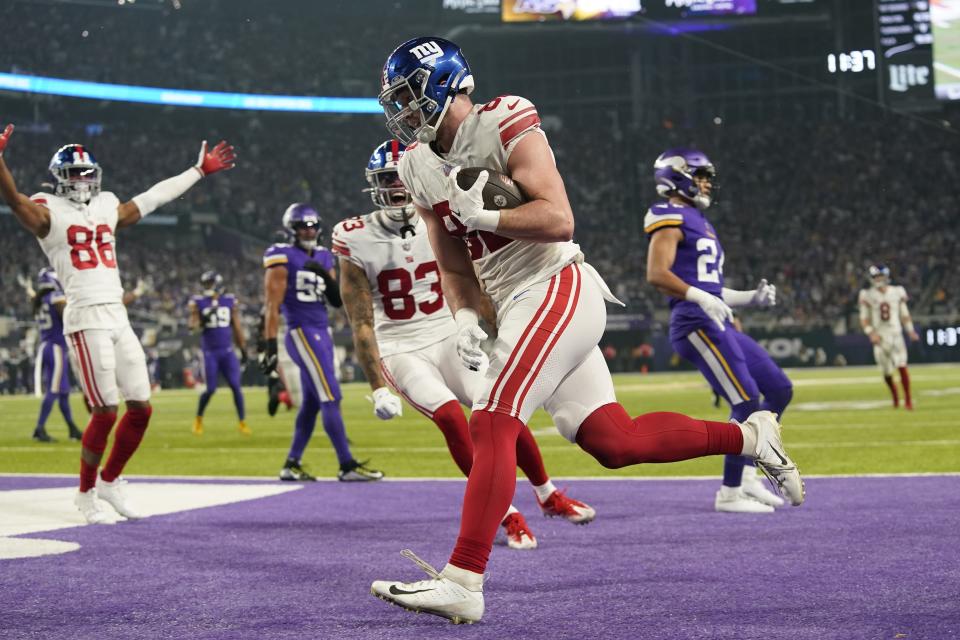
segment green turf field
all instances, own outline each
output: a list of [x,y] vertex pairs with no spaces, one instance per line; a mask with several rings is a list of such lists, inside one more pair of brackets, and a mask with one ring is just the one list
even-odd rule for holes
[[[789,371],[795,385],[795,398],[784,423],[784,441],[805,474],[844,474],[960,471],[960,364],[911,367],[916,411],[891,410],[887,390],[874,367]],[[184,390],[164,391],[156,395],[154,417],[143,445],[127,469],[127,474],[273,476],[284,461],[295,413],[282,410],[273,420],[265,414],[265,389],[246,389],[252,438],[238,435],[229,390],[220,390],[209,405],[203,437],[192,436],[190,427],[196,404],[196,392]],[[365,384],[345,384],[344,412],[355,455],[392,476],[459,476],[435,425],[406,406],[403,418],[384,423],[373,416]],[[66,430],[55,408],[47,430],[61,441],[46,445],[30,440],[39,400],[32,397],[1,397],[0,402],[0,472],[72,473],[78,468],[78,444],[63,440]],[[710,391],[696,373],[615,376],[618,398],[632,414],[657,410],[674,410],[705,418],[725,419],[727,410],[713,408]],[[556,433],[548,416],[540,412],[531,423],[550,472],[553,476],[717,475],[720,460],[704,459],[684,463],[639,466],[617,471],[606,470]],[[337,468],[330,445],[319,426],[304,461],[319,476],[333,476]],[[73,397],[75,416],[86,419],[79,394]]]

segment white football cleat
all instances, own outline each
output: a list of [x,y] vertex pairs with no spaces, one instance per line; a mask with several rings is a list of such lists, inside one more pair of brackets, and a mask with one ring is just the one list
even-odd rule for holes
[[106,514],[102,509],[97,498],[97,492],[94,487],[86,492],[80,492],[78,491],[74,499],[74,503],[89,524],[106,524],[111,523]]
[[721,489],[716,493],[715,502],[715,511],[723,513],[772,513],[775,511],[773,507],[749,497],[743,492],[741,487],[733,487],[721,486]]
[[103,478],[98,476],[97,487],[99,491],[99,497],[113,507],[119,515],[131,520],[139,519],[143,517],[135,508],[130,505],[126,492],[125,486],[127,483],[123,478],[117,477],[113,482],[106,482]]
[[514,512],[507,515],[501,524],[505,531],[508,547],[519,550],[531,550],[537,548],[538,543],[534,535],[530,530],[523,515],[518,512]]
[[[449,619],[455,624],[470,624],[480,620],[484,612],[484,603],[482,589],[482,576],[478,576],[477,590],[469,589],[436,570],[409,550],[405,549],[400,553],[405,557],[409,557],[432,578],[411,583],[388,581],[374,581],[371,586],[371,593],[380,599],[417,613],[423,612]],[[454,572],[471,573],[448,565],[444,572]]]
[[741,483],[741,489],[746,496],[771,507],[779,508],[785,505],[785,501],[779,496],[770,491],[757,475],[756,467],[748,465],[744,467]]
[[788,456],[783,446],[781,438],[781,427],[774,413],[767,411],[758,411],[750,415],[741,425],[753,430],[757,438],[757,444],[754,456],[758,468],[768,477],[780,494],[794,506],[802,505],[805,497],[805,486],[796,465]]

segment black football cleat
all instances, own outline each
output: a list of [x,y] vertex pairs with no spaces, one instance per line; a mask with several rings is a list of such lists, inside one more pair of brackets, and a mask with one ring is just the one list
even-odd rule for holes
[[42,428],[37,428],[33,433],[32,437],[34,441],[45,443],[53,443],[57,441],[52,437]]

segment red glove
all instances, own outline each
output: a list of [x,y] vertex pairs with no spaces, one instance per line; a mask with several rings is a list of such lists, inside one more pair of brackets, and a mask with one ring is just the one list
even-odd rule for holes
[[232,169],[235,165],[236,157],[234,147],[225,141],[221,141],[210,151],[207,150],[207,142],[204,140],[202,144],[197,164],[194,166],[205,176],[210,175],[219,171]]
[[14,125],[8,124],[0,136],[0,156],[5,149],[14,130]]

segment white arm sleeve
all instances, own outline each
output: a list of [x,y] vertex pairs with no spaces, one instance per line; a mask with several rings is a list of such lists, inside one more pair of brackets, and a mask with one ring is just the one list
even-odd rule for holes
[[153,211],[179,197],[203,177],[202,172],[196,167],[192,167],[179,175],[169,178],[158,183],[146,191],[136,196],[132,200],[138,207],[141,217],[145,217]]
[[740,307],[750,305],[756,293],[756,290],[744,291],[734,290],[726,288],[722,288],[722,299],[729,307]]

